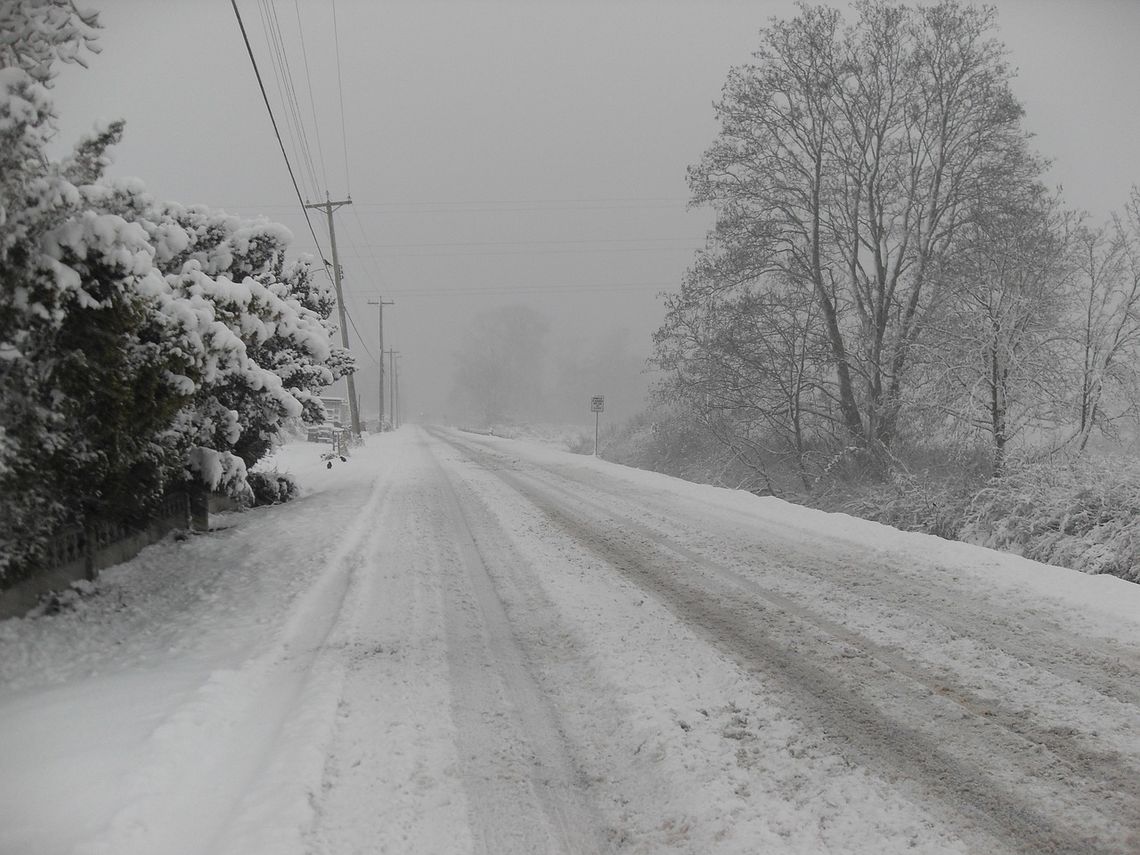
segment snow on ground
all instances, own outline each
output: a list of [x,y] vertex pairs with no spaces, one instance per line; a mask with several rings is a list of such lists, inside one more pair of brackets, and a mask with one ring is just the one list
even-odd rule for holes
[[[677,628],[675,616],[689,611],[689,590],[666,600],[658,621],[643,617],[655,601],[634,573],[635,609],[606,614],[586,632],[606,654],[598,659],[611,667],[629,649],[638,658],[619,667],[615,686],[643,686],[654,693],[637,701],[670,755],[710,725],[723,752],[726,738],[744,743],[735,758],[742,789],[699,800],[681,786],[678,804],[686,838],[709,832],[738,795],[765,789],[759,805],[745,797],[729,825],[742,852],[775,829],[765,846],[773,851],[953,851],[956,847],[906,796],[916,784],[889,785],[898,765],[923,765],[920,757],[893,757],[885,782],[828,749],[826,735],[863,743],[866,754],[882,756],[896,743],[912,741],[916,754],[961,736],[966,760],[981,769],[935,797],[971,811],[970,790],[984,790],[982,775],[1028,797],[999,807],[1014,812],[1068,796],[1021,780],[1025,770],[987,762],[985,752],[998,749],[991,735],[942,733],[940,719],[960,717],[963,710],[1001,723],[1017,752],[1025,741],[1041,747],[1058,733],[1097,734],[1087,754],[1049,745],[1079,769],[1099,752],[1120,752],[1131,759],[1109,775],[1108,788],[1135,778],[1137,768],[1136,692],[1127,675],[1136,674],[1140,588],[1114,578],[1087,587],[1090,576],[1010,556],[732,491],[700,485],[518,442],[465,438],[464,445],[492,449],[483,481],[512,480],[491,503],[508,527],[525,509],[504,509],[519,486],[568,502],[567,482],[593,487],[575,495],[587,518],[602,519],[618,534],[619,545],[585,537],[609,557],[609,567],[563,601],[586,603],[618,566],[652,567],[655,576],[667,576],[671,550],[685,575],[708,570],[729,582],[728,598],[755,595],[800,620],[766,652],[770,660],[794,651],[782,675],[830,707],[806,716],[802,698],[780,698],[780,679],[771,679],[758,694],[751,673],[733,693],[722,688],[693,697],[696,675],[706,679],[717,670],[698,663],[700,632],[675,642],[652,634],[635,643],[631,627]],[[883,721],[848,729],[842,719],[867,714],[831,681],[867,679],[874,686],[877,670],[891,669],[911,686],[853,690],[871,700]],[[684,770],[707,769],[707,779],[724,786],[734,764],[704,746],[679,756]],[[724,627],[719,618],[687,622],[710,633],[722,652],[739,628],[783,617],[760,611]],[[912,775],[962,775],[956,756],[907,770]],[[542,514],[533,517],[530,541],[557,542]],[[739,851],[715,832],[690,851]],[[1097,672],[1128,663],[1116,681]],[[809,667],[835,650],[826,672]],[[772,641],[759,634],[745,637],[746,647]],[[652,777],[639,773],[623,785],[632,788]],[[821,631],[821,642],[815,651],[807,632]],[[1068,845],[1046,834],[1040,845]],[[564,584],[570,573],[543,575]],[[920,696],[909,708],[904,689]],[[1125,822],[1140,826],[1135,810]],[[659,837],[648,852],[669,842]],[[1000,802],[1001,790],[984,796]],[[1122,798],[1135,798],[1134,783]]]
[[[813,540],[822,536],[833,543],[846,543],[880,551],[900,564],[911,563],[918,574],[933,569],[939,574],[948,573],[958,580],[968,577],[990,586],[1043,596],[1076,608],[1073,617],[1091,628],[1101,628],[1100,614],[1124,618],[1124,634],[1134,641],[1134,622],[1140,618],[1140,586],[1108,575],[1093,576],[974,545],[915,532],[908,532],[845,514],[814,509],[772,497],[760,497],[745,491],[700,484],[598,459],[590,455],[576,455],[569,459],[578,466],[647,490],[692,499],[707,508],[754,518],[762,514],[766,520]],[[528,459],[543,465],[559,465],[568,462],[563,452],[550,447],[558,444],[524,435],[518,438],[497,440],[504,451],[525,447]]]
[[1140,586],[733,491],[693,484],[530,443],[409,427],[381,436],[327,470],[315,444],[291,443],[272,462],[303,485],[295,503],[216,517],[216,530],[158,544],[101,577],[95,594],[64,613],[0,624],[0,853],[340,853],[673,852],[704,853],[1139,851]]
[[[83,600],[75,611],[36,619],[0,621],[0,764],[0,852],[9,853],[91,851],[187,852],[210,851],[194,829],[201,816],[225,810],[244,790],[242,755],[220,756],[212,749],[217,734],[225,732],[225,747],[278,737],[273,722],[289,709],[253,709],[271,694],[296,688],[285,683],[270,685],[298,636],[303,638],[311,620],[331,611],[349,559],[346,550],[366,532],[368,520],[360,517],[390,461],[379,442],[329,470],[319,459],[319,446],[300,444],[281,449],[278,466],[294,473],[304,486],[301,498],[289,505],[213,517],[215,531],[149,546],[135,560],[103,572],[96,596]],[[190,802],[173,803],[166,795],[178,780],[195,774],[202,785]],[[145,809],[158,816],[164,827],[145,826],[139,812]]]

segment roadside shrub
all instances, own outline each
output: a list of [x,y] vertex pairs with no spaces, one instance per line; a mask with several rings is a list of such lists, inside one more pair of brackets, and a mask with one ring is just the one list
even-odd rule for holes
[[817,485],[817,493],[808,501],[813,505],[883,523],[903,530],[927,533],[948,539],[958,539],[973,494],[988,481],[988,459],[983,451],[970,447],[949,449],[914,443],[900,444],[882,458],[886,465],[885,472],[879,477],[848,478],[845,470],[838,471],[832,478]]
[[960,538],[986,546],[1014,552],[1026,557],[1095,574],[1106,573],[1140,583],[1140,465],[1106,461],[1080,461],[1070,464],[1040,463],[1019,468],[978,491],[968,506]]
[[579,433],[569,437],[565,440],[565,444],[568,451],[572,453],[586,455],[592,455],[594,451],[594,437],[583,433]]
[[274,472],[252,472],[247,474],[247,480],[253,492],[253,507],[283,503],[292,500],[298,495],[299,487],[291,476]]
[[875,462],[865,454],[834,453],[810,492],[789,489],[794,473],[776,466],[750,470],[698,425],[670,408],[657,406],[638,415],[602,444],[606,459],[691,480],[762,492],[765,485],[776,495],[828,511],[839,511],[899,528],[972,543],[1092,574],[1109,574],[1140,584],[1140,463],[1125,459],[1012,461],[1006,476],[991,480],[988,448],[968,444],[948,449],[935,444],[903,443]]
[[859,494],[840,504],[837,509],[854,516],[883,523],[902,530],[924,532],[948,539],[959,539],[959,533],[970,498],[969,487],[960,481],[948,481],[932,475],[892,471],[884,482],[865,486]]
[[688,414],[670,405],[657,404],[633,417],[616,431],[606,433],[601,444],[602,458],[626,465],[679,477],[695,482],[749,488],[754,477],[747,467],[740,465],[729,450]]

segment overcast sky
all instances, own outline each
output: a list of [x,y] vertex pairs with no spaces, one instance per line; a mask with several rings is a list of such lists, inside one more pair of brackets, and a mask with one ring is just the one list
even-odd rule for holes
[[[409,411],[445,412],[458,339],[474,314],[513,303],[533,306],[551,319],[554,352],[588,352],[593,343],[620,330],[637,356],[647,356],[662,313],[659,291],[675,288],[711,220],[706,212],[686,210],[685,171],[717,133],[711,109],[730,66],[749,61],[761,25],[796,11],[790,0],[676,0],[519,0],[508,2],[405,0],[337,0],[320,0],[239,0],[239,6],[305,197],[354,200],[335,217],[353,338],[377,354],[376,310],[366,302],[381,295],[397,303],[385,311],[385,344],[402,352],[402,388]],[[87,0],[101,11],[103,52],[85,69],[66,67],[55,85],[63,146],[101,119],[126,118],[128,127],[111,174],[139,176],[157,198],[270,217],[291,227],[297,251],[314,251],[228,0]],[[999,0],[1000,33],[1019,72],[1014,88],[1027,108],[1026,122],[1071,203],[1100,218],[1121,207],[1140,172],[1140,3],[1135,0]],[[289,120],[266,36],[267,24],[280,29],[310,156]],[[365,412],[376,412],[375,376],[370,355],[357,347]],[[642,403],[609,399],[608,411],[626,417]],[[323,214],[311,212],[324,255],[330,256]],[[581,400],[582,421],[589,421],[588,400]],[[576,400],[583,390],[566,388],[563,394]]]

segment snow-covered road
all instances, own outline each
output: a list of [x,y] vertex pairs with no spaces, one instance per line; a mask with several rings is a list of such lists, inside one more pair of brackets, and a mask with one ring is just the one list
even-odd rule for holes
[[0,624],[0,854],[16,853],[349,853],[1140,852],[1140,587],[736,492],[695,485],[529,444],[444,430],[409,428],[376,438],[332,471],[321,467],[313,445],[286,446],[277,461],[305,484],[305,496],[289,505],[222,517],[220,531],[158,545],[104,576],[99,592],[70,614]]

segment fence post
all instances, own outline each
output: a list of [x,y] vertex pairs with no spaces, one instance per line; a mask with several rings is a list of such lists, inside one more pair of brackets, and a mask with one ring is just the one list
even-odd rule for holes
[[188,487],[188,496],[190,523],[191,531],[209,531],[209,493],[203,486],[195,484]]
[[95,582],[97,573],[95,565],[95,555],[97,547],[97,537],[95,524],[86,519],[83,526],[84,558],[84,578],[88,581]]
[[191,530],[192,523],[191,516],[189,494],[189,490],[183,490],[176,494],[178,497],[179,514],[182,522],[182,528],[187,531]]

